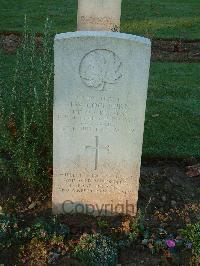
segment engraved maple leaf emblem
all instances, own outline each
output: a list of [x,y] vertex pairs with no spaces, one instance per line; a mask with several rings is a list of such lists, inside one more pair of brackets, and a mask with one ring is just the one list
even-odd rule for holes
[[94,88],[99,91],[104,91],[105,89],[106,84],[114,84],[118,82],[122,77],[122,64],[118,56],[113,52],[109,50],[101,49],[97,49],[92,51],[85,55],[81,62],[80,67],[80,76],[85,85],[89,87]]

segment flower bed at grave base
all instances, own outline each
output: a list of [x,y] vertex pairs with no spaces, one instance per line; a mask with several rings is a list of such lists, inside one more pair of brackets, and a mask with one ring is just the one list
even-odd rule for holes
[[[195,265],[199,265],[200,261],[200,221],[192,225],[188,225],[183,229],[173,233],[162,228],[149,228],[145,227],[142,214],[135,218],[125,217],[112,220],[101,218],[93,218],[94,223],[90,228],[72,227],[68,217],[61,216],[57,217],[50,216],[40,217],[27,221],[21,216],[17,216],[0,214],[0,263],[4,263],[9,254],[15,252],[15,257],[12,262],[28,265],[44,265],[57,263],[61,264],[73,260],[76,264],[100,266],[101,265],[116,265],[120,260],[120,254],[127,251],[148,252],[148,257],[151,254],[158,255],[169,263],[173,263],[177,259],[186,261],[186,259]],[[85,216],[80,218],[82,221],[89,219]]]

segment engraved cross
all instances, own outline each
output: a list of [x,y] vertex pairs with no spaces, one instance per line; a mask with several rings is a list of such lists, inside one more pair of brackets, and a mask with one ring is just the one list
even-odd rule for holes
[[98,166],[99,154],[99,149],[104,149],[108,151],[109,153],[109,146],[100,146],[99,143],[99,137],[97,136],[95,136],[96,145],[95,147],[89,146],[85,146],[86,151],[87,149],[91,149],[95,151],[95,165],[94,170],[97,170]]

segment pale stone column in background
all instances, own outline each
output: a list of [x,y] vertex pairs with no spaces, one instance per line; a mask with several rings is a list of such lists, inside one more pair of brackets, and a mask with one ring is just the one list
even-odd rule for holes
[[114,31],[112,32],[120,31],[121,4],[122,0],[79,0],[78,3],[77,29],[79,31]]

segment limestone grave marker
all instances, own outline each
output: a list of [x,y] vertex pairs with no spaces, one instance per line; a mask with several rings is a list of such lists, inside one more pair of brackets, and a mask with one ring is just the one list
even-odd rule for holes
[[103,32],[77,32],[71,33],[58,34],[55,39],[55,89],[54,112],[54,173],[53,196],[53,213],[75,213],[80,212],[97,215],[113,215],[118,213],[135,214],[137,210],[137,205],[144,123],[150,58],[150,41],[144,38],[121,33]]
[[[140,171],[147,90],[149,73],[151,46],[150,40],[145,38],[116,32],[86,31],[58,34],[55,38],[55,81],[54,104],[54,143],[53,147],[54,167],[53,190],[53,213],[85,213],[95,215],[115,215],[121,213],[135,215],[137,211],[137,205]],[[93,15],[98,17],[98,13],[89,13],[95,9],[100,12],[99,5],[107,2],[103,0],[79,0],[79,16],[86,5],[85,16]],[[114,7],[121,11],[121,1],[115,0],[107,0],[110,4],[119,3]],[[99,30],[99,23],[94,23],[92,29]],[[86,26],[82,21],[78,27],[82,29]],[[116,13],[111,10],[107,15]],[[109,29],[102,26],[104,30]]]

